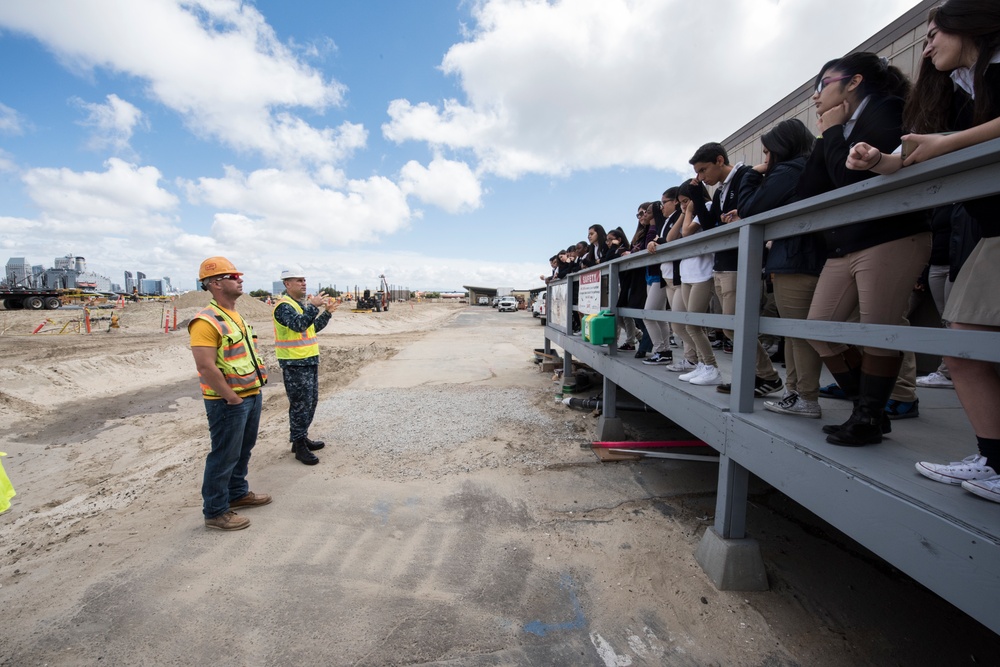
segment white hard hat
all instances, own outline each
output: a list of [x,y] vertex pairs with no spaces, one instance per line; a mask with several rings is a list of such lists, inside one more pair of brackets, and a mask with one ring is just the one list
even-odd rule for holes
[[305,278],[302,271],[290,270],[286,269],[281,272],[280,279],[283,281],[288,279],[297,278]]

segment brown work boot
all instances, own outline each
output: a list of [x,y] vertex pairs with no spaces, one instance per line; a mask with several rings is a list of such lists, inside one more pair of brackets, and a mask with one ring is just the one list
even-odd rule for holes
[[245,507],[253,507],[265,505],[271,503],[272,497],[267,494],[256,494],[251,491],[244,496],[235,501],[230,502],[230,509],[233,509]]
[[226,531],[231,531],[240,530],[246,528],[250,525],[250,520],[244,517],[238,516],[236,512],[230,510],[219,516],[205,520],[206,527]]

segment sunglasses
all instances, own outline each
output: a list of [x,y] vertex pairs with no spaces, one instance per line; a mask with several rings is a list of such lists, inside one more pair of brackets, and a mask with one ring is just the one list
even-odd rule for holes
[[232,274],[223,274],[215,277],[216,282],[223,280],[231,280],[235,281],[241,279],[241,274],[230,273]]
[[820,80],[816,87],[816,92],[817,94],[821,93],[824,88],[828,85],[832,83],[846,79],[849,79],[853,77],[853,75],[845,75],[838,77],[832,77],[824,78]]

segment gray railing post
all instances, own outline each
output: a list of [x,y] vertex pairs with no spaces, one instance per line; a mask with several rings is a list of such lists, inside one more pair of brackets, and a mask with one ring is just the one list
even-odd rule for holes
[[764,239],[764,225],[747,225],[740,229],[738,242],[739,256],[736,296],[734,355],[732,369],[731,411],[739,413],[753,412],[755,368],[760,316],[761,276]]
[[619,266],[616,264],[612,264],[609,271],[608,290],[608,307],[615,319],[615,336],[613,344],[609,347],[609,354],[614,357],[618,351],[618,315],[617,313],[618,309],[617,304],[619,289]]
[[[573,331],[572,323],[573,321],[574,304],[573,293],[573,279],[571,276],[566,279],[566,321],[564,322],[566,334],[572,337]],[[566,385],[572,376],[572,356],[568,349],[564,348],[563,381]]]

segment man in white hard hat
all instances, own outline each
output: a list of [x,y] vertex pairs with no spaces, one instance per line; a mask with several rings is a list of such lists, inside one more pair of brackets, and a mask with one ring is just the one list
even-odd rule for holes
[[318,402],[318,381],[319,347],[316,333],[325,327],[338,304],[332,299],[319,295],[307,296],[307,280],[301,271],[285,270],[280,274],[286,293],[279,299],[273,312],[276,355],[283,373],[283,379],[289,403],[289,421],[291,448],[297,460],[307,465],[315,465],[320,461],[313,452],[324,447],[325,442],[308,439],[308,433]]
[[265,505],[271,502],[271,496],[250,491],[247,479],[249,459],[256,442],[262,406],[261,388],[267,380],[263,362],[255,347],[256,337],[251,326],[236,312],[236,301],[242,294],[242,275],[229,260],[223,257],[210,257],[202,262],[198,276],[201,287],[213,295],[209,305],[194,316],[188,326],[192,351],[198,371],[209,425],[211,448],[206,460],[202,489],[205,527],[226,531],[240,530],[250,525],[249,519],[238,515],[234,510]]

